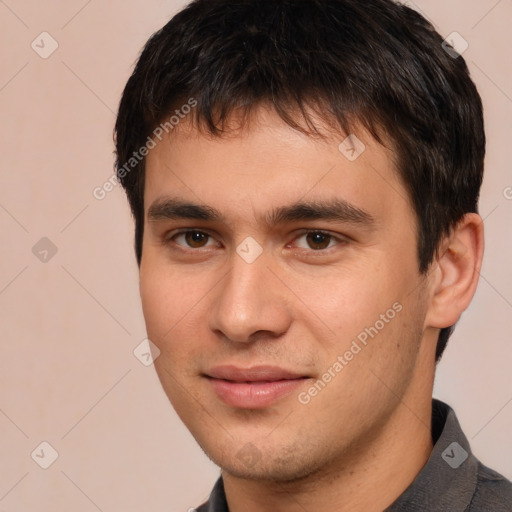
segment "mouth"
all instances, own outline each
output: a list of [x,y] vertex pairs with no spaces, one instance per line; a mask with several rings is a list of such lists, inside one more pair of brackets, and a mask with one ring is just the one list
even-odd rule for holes
[[241,368],[233,366],[217,366],[203,375],[208,381],[216,395],[226,404],[233,407],[247,409],[262,409],[273,404],[294,392],[311,377],[273,366],[257,366],[249,368]]

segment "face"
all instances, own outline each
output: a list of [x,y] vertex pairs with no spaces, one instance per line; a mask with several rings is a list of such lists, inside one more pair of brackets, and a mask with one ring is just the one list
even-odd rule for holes
[[243,130],[222,138],[209,137],[184,124],[152,150],[146,160],[145,220],[140,279],[141,298],[149,338],[161,351],[154,364],[163,388],[180,417],[209,457],[231,475],[264,480],[285,481],[302,477],[349,456],[350,452],[370,439],[397,407],[397,396],[404,396],[418,377],[418,355],[424,329],[426,306],[416,252],[416,221],[407,194],[394,169],[392,154],[361,130],[357,135],[367,148],[354,160],[361,147],[357,142],[353,152],[341,133],[320,141],[286,126],[275,113],[261,108]]

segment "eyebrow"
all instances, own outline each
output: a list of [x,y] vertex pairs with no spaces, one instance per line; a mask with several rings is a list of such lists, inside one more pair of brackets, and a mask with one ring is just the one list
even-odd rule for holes
[[[262,221],[266,226],[271,227],[286,223],[297,221],[328,220],[335,221],[367,227],[372,227],[376,222],[373,216],[368,212],[342,199],[337,198],[330,200],[299,201],[290,205],[277,207],[263,216]],[[210,222],[224,222],[225,218],[220,211],[210,206],[195,203],[177,198],[166,197],[158,199],[149,207],[147,217],[150,222],[166,220],[198,220]]]

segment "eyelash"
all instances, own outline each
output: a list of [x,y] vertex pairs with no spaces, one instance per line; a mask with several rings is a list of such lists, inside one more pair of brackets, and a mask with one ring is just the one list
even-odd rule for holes
[[[164,243],[170,246],[174,250],[179,250],[187,252],[197,252],[203,249],[209,250],[209,247],[202,247],[198,248],[186,247],[175,242],[175,239],[180,236],[190,233],[198,233],[206,236],[210,239],[214,238],[212,235],[204,231],[197,229],[186,229],[172,234],[172,235],[165,237]],[[319,234],[325,237],[330,237],[329,243],[333,240],[337,243],[333,246],[322,249],[310,249],[299,248],[299,250],[306,251],[320,255],[330,252],[329,250],[338,245],[342,245],[347,243],[347,239],[335,235],[330,232],[317,229],[309,230],[300,233],[294,240],[294,241],[305,236],[312,234]],[[172,245],[178,246],[176,248]]]

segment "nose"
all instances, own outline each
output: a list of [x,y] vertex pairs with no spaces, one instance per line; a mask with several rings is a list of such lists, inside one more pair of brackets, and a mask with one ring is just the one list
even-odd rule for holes
[[219,284],[212,295],[209,322],[210,329],[231,342],[246,343],[253,341],[261,336],[276,337],[286,332],[289,328],[292,319],[290,298],[286,288],[271,269],[265,253],[252,263],[248,263],[235,253],[232,258],[231,270]]

